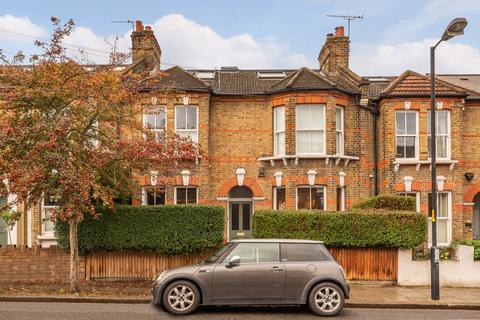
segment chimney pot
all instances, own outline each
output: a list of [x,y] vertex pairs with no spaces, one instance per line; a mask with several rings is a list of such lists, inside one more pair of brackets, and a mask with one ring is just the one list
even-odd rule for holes
[[338,37],[344,37],[344,28],[343,26],[339,26],[335,28],[335,36]]
[[332,38],[333,37],[333,33],[328,33],[327,36],[327,38]]
[[143,31],[144,28],[143,27],[142,21],[141,20],[137,20],[136,22],[135,20],[135,31]]
[[147,31],[151,31],[152,30],[151,26],[145,26],[145,30]]

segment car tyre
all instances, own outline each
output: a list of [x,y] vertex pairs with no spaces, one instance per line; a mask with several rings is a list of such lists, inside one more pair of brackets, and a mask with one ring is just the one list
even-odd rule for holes
[[179,280],[181,281],[175,281],[168,285],[164,291],[162,297],[162,304],[165,310],[172,314],[179,315],[186,315],[194,312],[199,306],[201,297],[200,292],[196,285],[189,281]]
[[337,285],[333,283],[329,282],[325,282],[315,285],[312,289],[308,297],[308,304],[311,310],[316,314],[322,316],[334,316],[340,313],[344,306],[345,300],[345,296],[342,289]]

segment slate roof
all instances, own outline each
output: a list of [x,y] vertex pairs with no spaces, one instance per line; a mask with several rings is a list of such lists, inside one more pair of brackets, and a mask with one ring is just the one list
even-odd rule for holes
[[344,86],[340,85],[329,79],[323,74],[317,71],[314,71],[308,68],[304,67],[295,72],[291,74],[285,78],[272,85],[268,92],[278,92],[290,90],[328,90],[335,89],[343,91],[349,93],[356,93],[358,89],[354,91]]
[[[232,67],[219,70],[186,70],[176,66],[163,71],[156,75],[148,78],[144,80],[142,89],[146,90],[158,88],[187,91],[201,91],[210,92],[220,95],[260,95],[267,94],[289,90],[337,90],[350,94],[359,93],[358,86],[352,80],[346,79],[342,82],[340,76],[335,80],[330,79],[318,70],[314,70],[307,68],[302,68],[297,70],[287,69],[283,69],[267,70],[263,69],[247,70],[242,70]],[[211,78],[200,78],[196,75],[210,73],[214,76]],[[275,74],[278,76],[259,76],[259,73]]]
[[165,70],[158,73],[157,74],[143,80],[142,83],[142,89],[146,90],[158,88],[176,90],[192,91],[209,92],[210,88],[209,84],[196,77],[189,72],[177,66],[173,67]]
[[[407,70],[393,81],[381,92],[381,96],[430,96],[430,78],[410,70]],[[436,78],[436,94],[439,96],[466,96],[466,90],[454,85],[440,79]]]
[[[251,95],[264,94],[275,84],[282,79],[274,79],[270,78],[262,79],[258,77],[258,70],[239,70],[237,71],[215,71],[215,78],[210,82],[214,93],[226,95]],[[277,70],[278,74],[284,72],[287,76],[294,72],[291,70]]]
[[388,87],[392,81],[393,81],[398,77],[396,76],[366,76],[365,78],[369,81],[368,90],[368,97],[371,99],[379,98],[384,89]]
[[[150,89],[159,88],[176,90],[210,92],[220,95],[261,95],[285,91],[306,90],[337,90],[350,94],[361,94],[363,99],[366,95],[370,99],[392,96],[430,96],[430,77],[408,70],[398,77],[392,76],[382,76],[360,77],[351,70],[340,68],[337,73],[328,76],[317,70],[304,67],[297,70],[287,69],[269,69],[240,70],[235,67],[225,68],[218,70],[187,70],[175,66],[145,80],[144,89]],[[480,75],[438,75],[436,81],[436,92],[438,96],[465,96],[471,99],[480,99]],[[258,77],[262,73],[275,73],[282,77]],[[209,73],[214,77],[208,78],[200,78],[196,76],[201,73]]]

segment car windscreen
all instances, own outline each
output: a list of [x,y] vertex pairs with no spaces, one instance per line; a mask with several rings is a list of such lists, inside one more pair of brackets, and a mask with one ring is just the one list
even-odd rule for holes
[[213,255],[204,261],[204,262],[208,264],[209,263],[213,263],[217,261],[219,257],[220,257],[226,252],[229,250],[232,244],[233,243],[229,243],[220,249]]
[[286,243],[281,245],[281,255],[282,261],[333,261],[332,257],[328,251],[324,246],[320,244],[310,243]]

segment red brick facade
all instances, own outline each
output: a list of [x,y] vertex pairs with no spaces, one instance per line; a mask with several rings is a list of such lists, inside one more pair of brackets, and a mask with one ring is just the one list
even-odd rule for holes
[[[274,207],[275,173],[282,172],[281,186],[285,189],[285,208],[296,209],[298,201],[298,187],[309,187],[307,172],[313,170],[317,173],[313,185],[324,188],[325,210],[347,209],[360,199],[380,194],[393,194],[405,192],[405,176],[413,179],[412,192],[418,192],[419,209],[426,214],[428,206],[428,192],[431,187],[427,137],[427,115],[430,104],[429,96],[424,94],[426,77],[411,72],[387,82],[381,95],[369,95],[373,81],[358,76],[348,69],[349,39],[338,28],[335,35],[329,35],[319,55],[320,70],[285,71],[285,79],[271,82],[271,91],[262,80],[254,79],[258,86],[265,86],[246,93],[236,89],[234,78],[248,84],[247,77],[258,73],[234,70],[212,71],[215,77],[210,80],[198,80],[194,71],[186,72],[177,67],[167,70],[167,78],[182,74],[180,93],[163,94],[155,91],[139,98],[139,103],[149,105],[154,97],[157,105],[166,108],[166,129],[175,129],[175,106],[187,104],[198,108],[198,141],[205,155],[191,170],[190,185],[198,188],[198,203],[223,205],[227,213],[226,237],[230,226],[229,192],[237,186],[236,169],[245,168],[244,186],[250,188],[253,211]],[[470,98],[458,88],[441,82],[438,100],[442,109],[450,112],[450,159],[439,162],[437,174],[445,177],[444,191],[450,194],[450,241],[472,237],[473,200],[480,191],[480,161],[476,151],[480,149],[480,101]],[[297,155],[297,108],[306,105],[324,105],[325,123],[324,129],[325,153],[310,156]],[[418,158],[400,164],[396,157],[396,112],[405,109],[418,113]],[[132,35],[136,64],[141,65],[143,56],[148,58],[148,65],[159,66],[161,50],[150,41],[154,35],[142,28]],[[274,109],[285,107],[285,155],[274,156]],[[174,204],[175,187],[182,187],[181,167],[172,177],[159,177],[158,184],[166,187],[166,204]],[[336,154],[336,111],[339,106],[343,111],[344,153]],[[150,177],[146,174],[138,179],[142,186],[150,186]],[[32,230],[39,230],[40,218],[34,215]],[[474,180],[466,181],[465,172],[474,173]],[[222,87],[228,80],[233,89],[227,92]],[[140,194],[133,204],[142,204]],[[33,232],[33,243],[39,233]],[[19,235],[20,242],[28,243]],[[339,206],[339,200],[345,203]]]

